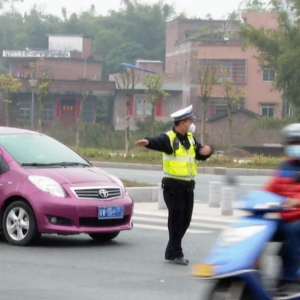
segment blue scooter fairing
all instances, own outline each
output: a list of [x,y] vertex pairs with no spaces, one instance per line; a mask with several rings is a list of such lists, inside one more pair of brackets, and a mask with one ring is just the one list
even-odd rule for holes
[[276,194],[270,192],[259,190],[261,191],[255,191],[243,196],[238,199],[236,205],[238,209],[248,211],[253,213],[254,214],[263,214],[269,212],[278,212],[282,211],[282,206],[285,200],[286,199]]
[[234,272],[241,270],[254,269],[254,264],[265,245],[272,237],[277,229],[278,224],[277,220],[272,220],[264,219],[260,216],[249,216],[239,220],[238,222],[233,224],[227,229],[222,232],[208,257],[202,263],[213,266],[213,276],[216,276]]
[[[247,211],[251,213],[251,215],[240,218],[237,222],[232,224],[220,234],[219,238],[213,246],[209,254],[200,265],[195,266],[193,276],[204,279],[240,278],[243,279],[256,297],[261,300],[271,300],[271,296],[262,284],[261,275],[257,267],[257,262],[267,243],[272,239],[278,228],[280,219],[265,216],[266,213],[277,213],[282,211],[283,203],[286,199],[276,194],[264,191],[256,191],[242,197],[236,202],[239,209]],[[281,299],[300,299],[299,294]]]

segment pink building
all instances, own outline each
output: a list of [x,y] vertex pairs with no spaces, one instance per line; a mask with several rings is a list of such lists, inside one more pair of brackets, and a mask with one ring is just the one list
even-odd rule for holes
[[[184,95],[195,108],[195,113],[200,120],[201,114],[201,105],[199,99],[200,92],[199,87],[199,80],[197,77],[197,65],[217,65],[227,70],[230,77],[236,85],[244,89],[246,93],[245,98],[241,106],[246,109],[263,116],[282,116],[282,100],[279,91],[271,91],[274,77],[274,70],[270,68],[261,69],[255,57],[257,53],[255,49],[242,50],[242,40],[233,33],[239,27],[239,23],[221,20],[199,20],[177,19],[169,23],[167,29],[166,52],[166,72],[189,74],[190,78],[190,84]],[[269,29],[276,27],[277,22],[275,14],[268,12],[259,13],[255,12],[249,12],[242,15],[245,22],[255,27],[262,27]],[[221,90],[222,78],[215,87],[208,106],[208,118],[214,117],[226,113],[227,108]],[[210,32],[200,37],[195,34],[200,28],[208,27]]]
[[[274,70],[270,68],[261,68],[255,56],[258,54],[256,50],[252,48],[245,51],[242,50],[242,41],[233,37],[224,42],[224,34],[223,41],[218,41],[211,43],[201,41],[198,46],[198,57],[200,64],[217,64],[228,71],[229,77],[238,86],[245,90],[245,98],[242,104],[244,108],[260,115],[272,117],[274,116],[281,117],[282,113],[282,99],[279,91],[272,91],[272,85],[274,77]],[[267,29],[276,26],[276,16],[271,13],[244,13],[243,18],[247,23],[257,27],[263,26]],[[208,110],[209,114],[208,117],[212,117],[227,111],[223,99],[223,95],[220,91],[220,86],[217,85],[210,101]]]

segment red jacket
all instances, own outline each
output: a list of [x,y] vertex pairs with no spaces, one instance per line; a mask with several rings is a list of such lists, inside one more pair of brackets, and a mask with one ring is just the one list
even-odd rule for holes
[[[268,182],[264,188],[264,190],[275,193],[287,198],[291,198],[298,199],[300,204],[300,183],[295,180],[298,172],[300,175],[300,162],[293,160],[287,160],[280,165],[278,169],[273,176]],[[300,206],[295,209],[291,210],[287,210],[280,213],[283,220],[291,222],[292,221],[300,220]]]

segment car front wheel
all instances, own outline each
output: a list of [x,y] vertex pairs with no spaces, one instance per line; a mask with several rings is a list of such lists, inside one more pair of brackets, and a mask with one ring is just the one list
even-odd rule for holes
[[93,233],[89,234],[90,237],[96,241],[101,242],[105,242],[110,241],[118,236],[120,232],[113,232],[109,233]]
[[25,246],[36,240],[38,238],[39,234],[34,213],[30,205],[25,202],[21,201],[15,201],[9,205],[6,209],[4,213],[2,224],[3,228],[3,232],[6,239],[10,244],[18,246]]

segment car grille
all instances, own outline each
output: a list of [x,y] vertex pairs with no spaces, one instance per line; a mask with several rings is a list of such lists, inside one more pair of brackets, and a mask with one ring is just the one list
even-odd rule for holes
[[110,219],[104,220],[106,219],[100,220],[97,218],[89,218],[83,217],[79,218],[79,222],[80,226],[85,227],[104,227],[119,226],[124,225],[129,222],[129,220],[130,216],[129,215],[125,216],[121,219]]
[[88,188],[74,189],[74,193],[80,198],[89,198],[105,200],[109,200],[121,197],[121,189],[117,187],[110,188],[100,187],[98,188]]

